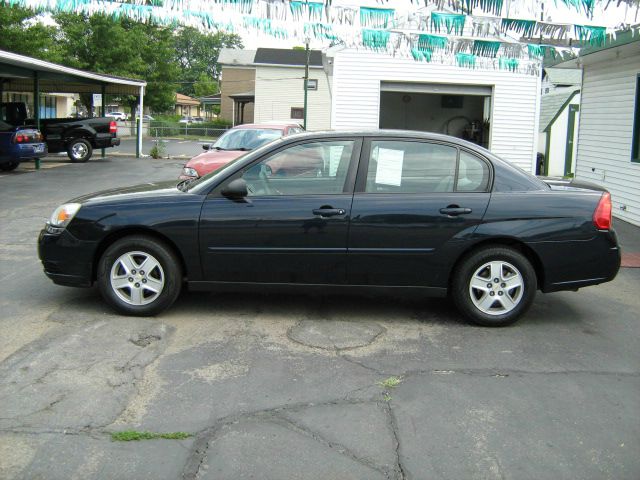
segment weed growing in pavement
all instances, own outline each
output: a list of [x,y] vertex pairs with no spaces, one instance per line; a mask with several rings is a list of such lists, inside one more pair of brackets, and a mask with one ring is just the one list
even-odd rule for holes
[[379,386],[386,388],[394,388],[398,386],[402,381],[403,380],[402,376],[392,376],[388,378],[379,382],[378,383]]
[[189,438],[192,434],[184,432],[177,432],[165,433],[149,432],[145,431],[141,432],[133,430],[126,430],[128,431],[114,432],[110,435],[113,441],[134,441],[156,439],[177,439],[177,440]]

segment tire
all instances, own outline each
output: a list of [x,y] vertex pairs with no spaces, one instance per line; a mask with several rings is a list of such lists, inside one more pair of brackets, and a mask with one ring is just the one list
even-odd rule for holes
[[[173,251],[164,242],[148,236],[136,235],[123,238],[115,242],[107,248],[98,263],[97,280],[100,292],[106,302],[118,312],[126,315],[139,316],[153,316],[169,308],[179,296],[182,286],[182,272],[179,260]],[[151,263],[151,270],[141,270]]]
[[453,274],[451,295],[458,309],[469,320],[479,325],[491,327],[503,327],[514,323],[528,310],[534,300],[537,288],[536,273],[531,263],[522,253],[509,247],[493,246],[475,250],[462,259]]
[[0,164],[0,170],[5,171],[11,171],[17,168],[19,164],[19,161],[11,161],[6,163]]
[[81,138],[78,138],[71,140],[67,147],[67,152],[68,156],[72,162],[77,163],[85,163],[91,158],[93,149],[89,141],[85,139]]

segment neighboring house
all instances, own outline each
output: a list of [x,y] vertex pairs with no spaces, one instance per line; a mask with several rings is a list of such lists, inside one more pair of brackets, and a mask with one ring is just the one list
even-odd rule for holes
[[566,176],[574,173],[579,123],[580,93],[580,88],[563,88],[542,96],[540,112],[538,152],[544,154],[544,163],[537,173],[550,176]]
[[199,99],[193,98],[176,92],[175,113],[176,115],[197,117],[201,116],[201,103]]
[[250,50],[223,48],[219,54],[218,62],[221,66],[221,77],[220,86],[221,90],[220,117],[234,125],[245,123],[252,123],[254,119],[255,83],[255,67],[253,63],[256,51]]
[[[222,49],[219,59],[222,69],[221,92],[221,117],[235,125],[245,123],[262,123],[274,121],[304,123],[304,73],[307,53],[303,50],[260,48],[256,50],[244,50]],[[309,54],[309,87],[307,93],[308,108],[307,123],[307,130],[321,130],[331,128],[331,78],[329,70],[324,64],[326,58],[321,51],[311,50]]]
[[332,113],[331,126],[335,129],[375,129],[379,128],[406,129],[446,133],[473,141],[486,147],[496,154],[529,172],[535,173],[538,136],[538,113],[541,81],[539,76],[500,70],[471,69],[433,63],[421,62],[370,51],[345,49],[333,51]]
[[[75,103],[80,96],[76,94],[56,93],[50,93],[48,94],[41,94],[40,101],[40,118],[44,119],[55,118],[66,118],[71,116],[76,113]],[[33,93],[13,92],[6,91],[2,93],[0,103],[5,102],[23,102],[27,104],[30,110],[30,115],[33,116]]]
[[[255,111],[254,120],[257,124],[272,121],[294,122],[302,124],[304,119],[304,77],[307,52],[303,50],[260,48],[256,51],[254,62],[256,69],[255,98]],[[309,53],[309,81],[307,95],[307,130],[325,130],[331,127],[331,79],[323,64],[323,52],[312,49]]]
[[541,92],[543,96],[554,92],[558,90],[563,90],[568,89],[572,91],[580,87],[582,79],[582,73],[581,69],[574,68],[570,69],[566,68],[547,67],[544,68],[543,77],[541,88]]
[[581,64],[583,71],[580,120],[576,164],[576,178],[601,184],[611,192],[614,209],[614,215],[640,227],[640,35],[631,31],[617,32],[615,38],[609,35],[603,47],[587,46],[582,49],[578,58],[558,65],[571,68]]
[[210,119],[217,118],[218,114],[214,111],[220,108],[221,102],[221,93],[210,95],[198,98],[203,107],[203,113],[206,119]]

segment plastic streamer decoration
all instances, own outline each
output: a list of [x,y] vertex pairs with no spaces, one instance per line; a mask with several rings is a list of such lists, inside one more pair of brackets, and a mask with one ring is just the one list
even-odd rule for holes
[[476,64],[476,55],[467,53],[458,53],[455,55],[456,63],[459,67],[474,68]]
[[580,25],[574,25],[575,31],[576,36],[582,41],[588,41],[592,45],[600,46],[604,44],[606,39],[606,29],[607,28],[603,27]]
[[367,7],[360,7],[360,25],[378,28],[386,28],[391,26],[395,10],[391,9]]
[[418,37],[418,50],[424,50],[443,49],[447,47],[448,42],[448,38],[445,36],[425,34],[419,34]]
[[376,50],[382,50],[386,49],[388,41],[389,41],[390,33],[389,31],[384,30],[362,29],[362,41],[364,46],[371,49]]
[[499,64],[499,68],[502,70],[507,70],[512,72],[516,72],[518,70],[519,62],[520,64],[519,59],[515,58],[502,57],[498,59]]
[[501,30],[504,34],[508,31],[512,31],[520,34],[526,37],[532,37],[535,31],[537,22],[533,20],[514,19],[508,18],[503,18],[501,24]]
[[291,12],[295,20],[296,19],[305,18],[309,20],[321,20],[325,6],[323,2],[311,2],[296,0],[291,0],[289,4]]
[[466,16],[462,14],[454,14],[435,11],[431,13],[431,26],[434,31],[439,32],[443,29],[450,34],[453,32],[458,35],[462,35],[464,28]]
[[501,46],[502,42],[497,41],[475,40],[472,47],[472,53],[477,56],[490,57],[495,58]]
[[427,49],[418,48],[414,48],[410,50],[414,60],[418,61],[431,62],[433,53],[431,50]]

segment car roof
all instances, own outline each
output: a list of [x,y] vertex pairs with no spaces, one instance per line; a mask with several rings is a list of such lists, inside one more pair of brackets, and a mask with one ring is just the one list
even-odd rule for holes
[[254,123],[252,124],[244,124],[233,127],[235,129],[284,129],[290,127],[300,127],[300,125],[295,123]]

